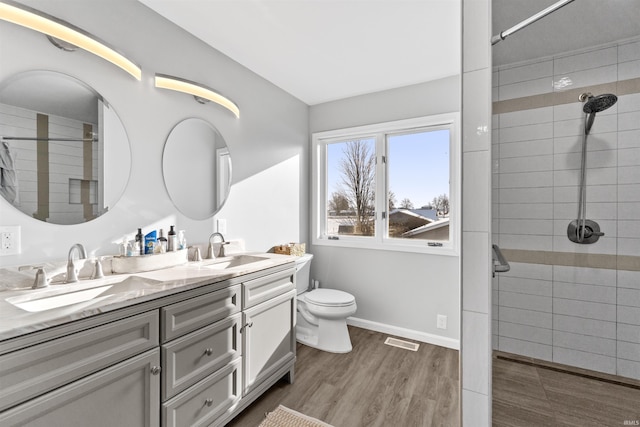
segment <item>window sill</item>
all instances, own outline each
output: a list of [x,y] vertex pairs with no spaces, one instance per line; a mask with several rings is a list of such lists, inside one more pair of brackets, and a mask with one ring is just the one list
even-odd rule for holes
[[424,245],[409,245],[398,243],[364,241],[357,238],[345,238],[343,237],[338,240],[323,238],[315,238],[311,240],[313,245],[334,247],[375,250],[400,252],[417,253],[444,256],[459,256],[459,251],[449,242],[443,244],[443,246],[428,246],[427,241],[424,241]]

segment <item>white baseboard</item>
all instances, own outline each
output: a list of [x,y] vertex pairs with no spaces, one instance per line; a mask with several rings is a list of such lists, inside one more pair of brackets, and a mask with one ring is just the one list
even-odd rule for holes
[[459,340],[409,329],[394,326],[358,318],[350,317],[347,320],[347,324],[353,326],[375,331],[394,335],[400,337],[440,346],[456,350],[459,350]]

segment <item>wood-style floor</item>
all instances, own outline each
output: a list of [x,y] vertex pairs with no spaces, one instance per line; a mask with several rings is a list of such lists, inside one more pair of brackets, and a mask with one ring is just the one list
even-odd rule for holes
[[229,427],[255,427],[264,419],[265,413],[274,410],[279,404],[323,421],[337,427],[360,427],[459,426],[459,378],[458,351],[423,343],[417,352],[389,346],[384,344],[387,335],[363,329],[349,327],[353,350],[346,354],[335,354],[319,351],[298,343],[294,385],[280,381],[226,426]]
[[553,370],[546,367],[534,366],[493,357],[493,427],[535,426],[613,426],[640,425],[640,387],[632,385],[622,385]]

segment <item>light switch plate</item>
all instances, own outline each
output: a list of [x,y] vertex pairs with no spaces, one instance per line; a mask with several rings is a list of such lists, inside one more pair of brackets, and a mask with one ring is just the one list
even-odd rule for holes
[[446,329],[447,327],[447,316],[438,314],[437,317],[437,328],[440,329]]

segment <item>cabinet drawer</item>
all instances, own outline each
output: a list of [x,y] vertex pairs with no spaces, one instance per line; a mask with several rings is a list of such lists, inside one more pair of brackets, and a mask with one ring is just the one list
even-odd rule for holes
[[241,346],[240,327],[241,313],[237,313],[231,317],[174,340],[162,346],[162,351],[164,370],[162,379],[163,385],[162,397],[163,401],[169,399],[230,362],[241,355]]
[[227,317],[240,311],[240,299],[239,297],[240,285],[236,285],[224,289],[174,304],[162,308],[162,342],[165,342]]
[[237,359],[231,363],[203,380],[196,385],[163,405],[163,427],[201,426],[210,424],[232,407],[240,398],[241,359]]
[[83,331],[7,354],[0,358],[0,410],[4,409],[23,401],[68,383],[133,356],[158,345],[159,322],[157,309],[155,310]]
[[295,288],[295,268],[259,278],[247,281],[242,284],[243,288],[243,307],[248,308],[287,292]]

